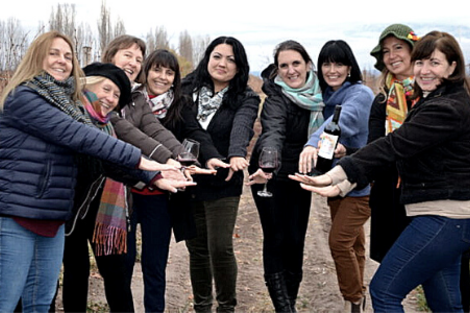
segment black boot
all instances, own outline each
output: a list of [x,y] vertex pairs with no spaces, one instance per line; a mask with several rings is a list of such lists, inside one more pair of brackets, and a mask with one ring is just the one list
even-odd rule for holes
[[290,313],[292,312],[289,298],[284,275],[283,271],[278,273],[270,274],[265,274],[265,282],[267,287],[276,312],[279,313]]
[[286,285],[291,307],[291,311],[295,313],[296,311],[295,305],[298,294],[300,284],[302,280],[302,272],[296,272],[286,271],[285,273],[285,277]]

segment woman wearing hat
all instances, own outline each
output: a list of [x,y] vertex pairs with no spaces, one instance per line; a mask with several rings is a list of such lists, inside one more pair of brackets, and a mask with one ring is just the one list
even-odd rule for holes
[[[375,98],[370,111],[368,143],[374,141],[393,131],[401,125],[409,109],[416,103],[409,98],[413,93],[413,70],[411,60],[411,52],[418,38],[410,27],[400,24],[392,24],[382,31],[377,45],[370,53],[376,60],[375,68],[381,71],[379,82],[379,93]],[[382,173],[373,183],[370,194],[371,221],[370,250],[370,257],[379,263],[408,223],[404,207],[399,200],[400,194],[398,174],[395,165],[383,169]]]
[[401,126],[386,136],[372,142],[352,155],[342,158],[336,167],[324,175],[313,177],[300,177],[305,189],[327,196],[339,195],[341,189],[339,183],[346,181],[360,188],[379,176],[384,166],[396,166],[401,179],[401,199],[411,220],[384,257],[370,284],[370,291],[374,312],[403,312],[402,300],[419,285],[423,287],[429,308],[434,312],[463,312],[459,288],[461,255],[470,248],[470,149],[470,86],[465,73],[465,59],[456,38],[446,32],[432,31],[423,37],[416,43],[411,56],[415,78],[413,99],[418,99],[417,103],[412,107]]
[[[88,241],[92,245],[99,271],[104,280],[105,293],[111,312],[134,312],[133,301],[130,286],[124,283],[127,278],[125,268],[125,260],[127,229],[127,208],[125,184],[114,179],[134,185],[137,181],[133,177],[149,182],[155,181],[156,186],[165,189],[164,180],[154,174],[137,171],[123,171],[116,168],[109,169],[108,165],[80,157],[80,171],[76,188],[75,203],[75,217],[67,224],[64,258],[64,270],[63,299],[65,312],[86,312],[89,270],[90,266],[89,262]],[[130,81],[122,69],[112,64],[94,63],[83,68],[86,76],[84,80],[85,86],[82,100],[87,114],[95,126],[110,135],[115,137],[114,129],[109,121],[111,112],[117,107],[121,107],[130,101]],[[172,167],[167,165],[162,165],[163,169]]]

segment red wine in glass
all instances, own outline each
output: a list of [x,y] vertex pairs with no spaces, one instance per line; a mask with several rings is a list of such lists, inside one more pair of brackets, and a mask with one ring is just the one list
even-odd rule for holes
[[[273,172],[276,168],[278,164],[278,158],[277,151],[275,148],[271,147],[264,147],[261,152],[259,158],[259,166],[262,170],[265,173],[269,174]],[[261,197],[271,197],[272,193],[268,191],[267,190],[267,182],[266,182],[263,189],[257,192],[257,195]]]
[[196,163],[197,159],[192,153],[188,152],[183,152],[179,154],[177,160],[183,167],[188,167]]
[[263,170],[262,171],[268,174],[273,173],[273,171],[274,171],[276,167],[274,163],[272,164],[264,164],[261,166],[259,167]]
[[180,152],[177,158],[177,161],[180,162],[183,167],[183,169],[192,165],[196,163],[199,153],[199,149],[200,145],[197,141],[190,139],[184,139],[182,143],[184,150]]

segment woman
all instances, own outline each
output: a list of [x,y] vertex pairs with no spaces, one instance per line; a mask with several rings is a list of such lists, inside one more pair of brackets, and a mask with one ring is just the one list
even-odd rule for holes
[[[312,60],[303,46],[297,42],[290,40],[281,43],[275,48],[274,63],[262,72],[264,92],[267,96],[263,105],[261,116],[262,131],[253,149],[249,170],[250,174],[248,185],[251,185],[253,197],[257,207],[263,231],[263,260],[265,281],[276,312],[295,312],[295,304],[302,276],[303,252],[311,200],[311,194],[302,189],[298,184],[288,179],[288,174],[296,172],[301,151],[310,134],[320,126],[323,120],[322,113],[323,105],[320,88]],[[267,187],[273,196],[269,198],[259,197],[256,192],[262,188],[254,183],[260,178],[268,178],[258,165],[260,153],[264,147],[274,147],[279,153],[279,166],[275,171],[274,178],[270,179]]]
[[[111,117],[111,121],[119,139],[132,144],[141,149],[144,154],[150,158],[158,162],[179,167],[181,166],[176,160],[178,154],[183,148],[181,144],[154,116],[147,103],[141,98],[136,100],[132,98],[129,104],[120,111],[121,115],[114,113]],[[133,36],[125,35],[121,35],[109,43],[103,55],[103,62],[107,63],[111,63],[121,68],[125,71],[129,78],[133,87],[145,81],[142,72],[142,66],[146,50],[145,43],[140,39]]]
[[[175,232],[175,237],[177,241],[188,238],[194,237],[194,224],[180,224],[178,220],[186,221],[190,210],[189,203],[179,201],[170,208],[168,194],[158,190],[150,190],[146,188],[140,190],[132,188],[133,208],[131,219],[131,229],[136,230],[137,223],[141,223],[142,245],[142,267],[145,290],[144,291],[144,303],[147,312],[165,312],[165,291],[166,285],[165,272],[168,259],[172,227]],[[134,103],[144,103],[153,113],[154,117],[175,135],[179,141],[190,136],[202,144],[201,151],[206,152],[208,144],[212,147],[209,135],[199,126],[196,119],[191,110],[182,107],[189,101],[184,99],[181,93],[181,77],[178,61],[172,53],[166,50],[155,50],[147,58],[143,67],[143,75],[145,83],[134,90],[133,95]],[[135,231],[131,231],[128,237],[128,274],[132,274],[136,256],[136,244]],[[211,151],[205,153],[213,157],[221,157],[214,147]],[[170,197],[174,200],[184,198],[188,193],[184,192]],[[132,106],[128,109],[132,112],[134,107]]]
[[[197,237],[186,241],[190,256],[190,272],[194,298],[194,307],[197,312],[210,312],[212,305],[212,279],[214,279],[219,312],[233,312],[236,305],[236,288],[237,268],[232,239],[243,183],[243,171],[248,165],[246,158],[248,145],[254,133],[253,125],[257,115],[260,97],[248,87],[249,67],[244,47],[238,40],[232,37],[221,36],[212,41],[206,49],[203,58],[195,70],[182,81],[182,92],[192,98],[197,109],[199,124],[208,132],[219,154],[230,164],[230,168],[219,168],[216,175],[203,175],[196,177],[197,187],[188,190],[193,200],[194,217],[196,223]],[[201,155],[198,162],[213,170],[216,165]]]
[[366,185],[380,173],[380,168],[396,163],[401,180],[401,199],[411,221],[387,253],[369,285],[375,312],[403,312],[402,301],[408,293],[419,285],[423,286],[428,305],[433,312],[463,312],[459,288],[461,254],[470,247],[470,161],[467,156],[470,152],[470,128],[469,85],[466,79],[464,56],[454,36],[444,32],[432,31],[419,40],[415,45],[411,58],[414,67],[416,103],[409,112],[403,124],[393,132],[369,144],[351,156],[341,159],[336,167],[325,175],[312,178],[298,176],[292,178],[322,187],[302,186],[307,189],[325,196],[339,195],[340,189],[337,183],[341,181],[362,187]]
[[0,248],[2,252],[0,256],[0,312],[13,312],[21,296],[24,311],[47,312],[54,295],[62,261],[64,241],[64,222],[70,217],[77,172],[75,161],[76,154],[81,153],[129,168],[158,169],[158,164],[143,159],[139,150],[85,124],[92,125],[91,121],[81,112],[79,100],[81,92],[78,80],[81,73],[70,39],[61,33],[53,31],[41,35],[31,44],[26,54],[0,98],[0,131],[2,135],[0,142]]
[[[372,142],[388,134],[400,126],[409,111],[416,101],[411,99],[413,92],[413,69],[411,61],[411,52],[418,38],[410,27],[402,24],[392,24],[383,30],[380,36],[378,45],[371,51],[371,55],[376,59],[375,68],[382,72],[379,81],[379,94],[375,97],[370,113],[368,142]],[[400,202],[400,190],[398,184],[398,174],[395,165],[383,169],[382,173],[375,179],[371,188],[369,205],[371,209],[370,242],[370,258],[380,263],[387,252],[409,222],[404,207]]]
[[[130,182],[128,176],[133,174],[137,178],[144,173],[122,172],[116,169],[108,169],[88,161],[79,172],[76,190],[74,207],[76,212],[74,217],[66,227],[66,236],[64,256],[63,291],[63,303],[65,312],[86,312],[87,306],[88,282],[90,267],[88,243],[92,246],[99,272],[103,278],[106,297],[111,312],[134,312],[132,294],[129,284],[122,283],[127,279],[125,263],[125,258],[127,230],[127,206],[125,185],[119,181]],[[130,98],[130,82],[124,71],[112,64],[93,63],[83,69],[86,76],[84,83],[83,102],[88,116],[95,126],[110,135],[115,136],[114,131],[109,120],[110,114],[118,105],[122,106],[128,103]],[[162,180],[157,180],[156,184],[161,187]],[[169,165],[161,165],[162,169],[169,168]],[[153,176],[143,180],[150,182]],[[104,175],[111,177],[107,179]]]
[[[111,113],[111,122],[119,139],[129,143],[141,149],[146,156],[158,162],[178,167],[182,166],[176,160],[177,156],[183,149],[181,143],[154,116],[148,103],[148,98],[141,92],[132,93],[131,101],[118,112]],[[112,63],[124,70],[131,81],[131,85],[135,88],[141,83],[145,83],[142,68],[146,51],[146,45],[141,39],[127,35],[123,35],[116,38],[107,45],[102,61]],[[153,225],[151,220],[139,220],[137,214],[131,213],[131,224],[135,226],[128,231],[129,256],[126,261],[127,274],[126,285],[131,286],[132,271],[135,258],[135,242],[136,222],[141,223],[142,234],[148,239],[143,238],[144,250],[153,253],[148,257],[151,262],[159,252],[145,247],[151,241],[147,238],[161,238],[160,234],[168,234],[166,230],[162,231]],[[145,252],[142,256],[143,271],[149,273],[144,280],[145,295],[144,304],[146,311],[153,312],[161,312],[164,308],[164,301],[160,301],[164,286],[160,271],[155,272],[155,266],[147,260]],[[160,192],[161,197],[153,197],[152,200],[159,200],[152,205],[161,212],[167,210],[166,197]],[[153,298],[149,295],[158,295]]]
[[[362,78],[361,71],[351,49],[347,43],[341,40],[333,40],[326,43],[319,53],[318,62],[320,69],[318,76],[325,106],[324,111],[325,122],[310,138],[300,156],[299,172],[306,173],[311,171],[311,160],[316,160],[318,152],[318,145],[325,126],[332,120],[335,106],[341,105],[341,112],[339,122],[341,133],[339,141],[342,145],[355,149],[363,147],[367,143],[368,128],[367,121],[373,98],[373,94],[370,88],[362,84]],[[370,216],[369,199],[369,185],[360,190],[355,190],[349,193],[342,198],[336,197],[328,198],[332,223],[329,235],[329,245],[336,269],[340,291],[345,301],[344,312],[356,312],[355,309],[360,307],[365,298],[364,272],[365,262],[365,234],[363,226]]]

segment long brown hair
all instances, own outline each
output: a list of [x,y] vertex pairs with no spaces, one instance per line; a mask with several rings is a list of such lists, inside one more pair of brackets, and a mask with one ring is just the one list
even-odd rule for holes
[[74,85],[75,84],[74,92],[72,96],[73,101],[80,99],[81,91],[80,77],[84,76],[78,62],[72,42],[66,35],[56,31],[51,31],[43,34],[38,37],[32,42],[27,51],[6,87],[4,89],[0,99],[0,110],[3,110],[4,103],[8,95],[17,87],[21,84],[30,80],[44,71],[43,67],[43,63],[49,52],[51,46],[54,39],[60,38],[67,42],[71,49],[72,53],[72,71],[71,76],[75,77]]

